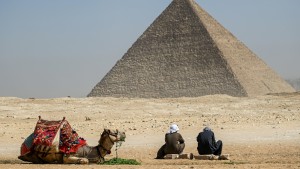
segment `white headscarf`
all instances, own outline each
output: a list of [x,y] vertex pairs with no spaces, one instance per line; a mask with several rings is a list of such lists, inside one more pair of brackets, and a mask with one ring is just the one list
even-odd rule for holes
[[211,131],[211,128],[210,127],[206,127],[202,130],[205,131]]
[[179,131],[179,127],[175,124],[172,124],[170,127],[169,133],[174,133],[178,131]]

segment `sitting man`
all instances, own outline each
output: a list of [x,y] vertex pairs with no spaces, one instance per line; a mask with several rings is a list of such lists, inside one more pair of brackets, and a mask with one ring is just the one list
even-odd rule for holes
[[174,125],[171,125],[169,130],[167,134],[166,132],[165,139],[165,143],[159,150],[157,154],[156,160],[157,159],[163,159],[166,154],[181,154],[183,151],[185,147],[185,145],[183,137],[178,133],[179,129],[177,125],[176,124],[172,124]]
[[203,132],[200,132],[197,138],[198,145],[197,149],[199,154],[201,155],[212,154],[220,156],[222,152],[222,141],[218,140],[216,143],[214,134],[209,127],[205,127],[203,130]]

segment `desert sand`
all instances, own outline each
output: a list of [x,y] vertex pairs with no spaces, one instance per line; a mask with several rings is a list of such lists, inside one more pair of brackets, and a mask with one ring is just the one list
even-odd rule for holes
[[[136,168],[143,169],[164,168],[168,169],[179,168],[185,169],[194,168],[300,168],[300,92],[296,93],[268,95],[248,98],[240,98],[223,95],[217,95],[192,98],[157,99],[101,98],[81,98],[27,99],[0,97],[0,168],[26,168],[30,169],[45,168],[68,168],[72,169],[81,168]],[[119,158],[135,159],[141,162],[141,166],[114,166],[90,165],[86,166],[74,165],[41,165],[27,164],[17,159],[21,144],[28,135],[32,133],[39,115],[44,119],[53,120],[59,120],[65,117],[81,137],[85,138],[89,145],[96,145],[101,133],[104,128],[118,129],[126,131],[127,138],[118,151]],[[186,147],[184,152],[197,154],[197,148],[196,136],[206,126],[210,126],[213,130],[217,139],[223,140],[223,154],[230,154],[230,160],[226,161],[175,160],[155,160],[157,150],[164,142],[164,136],[172,122],[179,126],[180,131],[186,142]],[[113,147],[112,154],[108,155],[106,159],[114,158],[116,155]]]

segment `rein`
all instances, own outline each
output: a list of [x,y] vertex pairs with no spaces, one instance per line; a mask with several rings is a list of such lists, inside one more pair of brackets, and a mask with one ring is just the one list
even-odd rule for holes
[[99,156],[101,160],[104,160],[104,158],[101,154],[100,150],[99,149],[99,145],[97,146],[96,147],[98,155],[98,158]]
[[[106,154],[110,154],[111,153],[111,150],[110,149],[108,149],[101,144],[100,142],[96,147],[97,148],[98,157],[100,157],[101,158],[101,160],[104,160],[104,157]],[[104,134],[107,134],[108,135],[108,137],[113,146],[114,144],[113,140],[110,138],[110,136],[113,136],[117,138],[118,137],[118,133],[119,133],[117,129],[117,133],[116,134],[110,133],[105,130],[102,135],[101,138],[104,136]],[[103,157],[101,153],[100,149],[104,150],[106,152],[106,154],[105,153]]]
[[116,137],[117,138],[119,133],[118,129],[116,134],[110,133],[108,133],[105,129],[105,133],[108,134],[109,138],[112,144],[113,142],[113,144],[115,143],[111,140],[110,135]]

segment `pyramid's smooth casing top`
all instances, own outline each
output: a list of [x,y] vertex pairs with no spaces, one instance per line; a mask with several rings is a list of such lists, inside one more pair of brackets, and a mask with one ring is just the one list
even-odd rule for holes
[[242,43],[238,40],[192,0],[174,0],[167,8],[148,28],[138,39],[127,52],[95,87],[88,96],[93,97],[98,96],[160,98],[169,97],[193,97],[216,94],[227,94],[233,96],[251,96],[282,92],[292,92],[295,90],[283,80],[261,60]]

